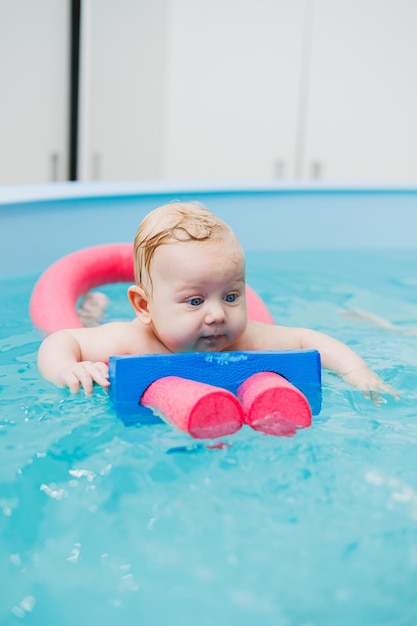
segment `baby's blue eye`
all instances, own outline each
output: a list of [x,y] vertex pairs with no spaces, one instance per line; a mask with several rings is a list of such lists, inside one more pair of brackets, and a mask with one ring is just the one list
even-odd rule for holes
[[195,297],[189,300],[188,299],[188,303],[192,306],[196,306],[195,307],[200,305],[203,303],[203,299],[200,297]]
[[233,293],[229,294],[227,294],[224,299],[226,302],[230,303],[234,302],[237,298],[237,294]]

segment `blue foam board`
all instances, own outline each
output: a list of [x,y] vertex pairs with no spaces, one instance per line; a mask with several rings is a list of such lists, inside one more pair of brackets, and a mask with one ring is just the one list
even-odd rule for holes
[[293,351],[264,351],[168,354],[115,356],[109,359],[109,376],[110,380],[109,395],[115,405],[116,412],[126,425],[157,423],[161,421],[151,410],[140,405],[140,400],[146,388],[157,379],[167,376],[178,376],[225,388],[233,393],[250,376],[258,372],[271,371],[282,375],[301,391],[306,397],[311,407],[312,415],[317,415],[321,408],[321,366],[319,353],[315,350],[295,350]]

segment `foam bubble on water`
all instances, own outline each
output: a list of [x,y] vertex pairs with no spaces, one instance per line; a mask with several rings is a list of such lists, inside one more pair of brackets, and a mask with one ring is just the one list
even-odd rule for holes
[[22,600],[19,606],[14,606],[12,609],[12,613],[17,617],[22,619],[26,617],[26,614],[32,612],[35,607],[36,603],[36,598],[32,595],[26,595]]
[[1,498],[0,501],[0,509],[1,507],[3,513],[6,517],[10,517],[13,513],[14,509],[18,506],[18,499],[16,498]]
[[409,512],[412,519],[417,520],[417,491],[410,485],[394,477],[384,475],[383,473],[377,470],[371,470],[366,472],[364,476],[366,481],[378,487],[386,487],[389,493],[389,507],[396,503],[408,505]]
[[57,488],[56,484],[52,483],[51,485],[43,484],[42,483],[39,490],[43,492],[47,495],[57,500],[60,500],[65,497],[68,497],[68,492],[65,490],[61,488]]
[[89,482],[93,481],[96,475],[95,473],[89,470],[85,469],[72,469],[74,470],[69,470],[69,474],[78,478],[80,478],[85,477]]

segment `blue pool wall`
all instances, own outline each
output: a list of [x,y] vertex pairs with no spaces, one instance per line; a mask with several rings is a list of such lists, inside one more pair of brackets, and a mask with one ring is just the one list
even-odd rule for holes
[[132,241],[138,225],[147,212],[164,203],[174,200],[196,200],[205,204],[233,227],[246,251],[317,249],[325,250],[342,249],[389,249],[417,247],[417,187],[398,188],[386,187],[343,187],[318,185],[247,184],[143,183],[68,183],[30,186],[0,186],[0,279],[39,274],[54,261],[67,253],[88,246],[104,243]]

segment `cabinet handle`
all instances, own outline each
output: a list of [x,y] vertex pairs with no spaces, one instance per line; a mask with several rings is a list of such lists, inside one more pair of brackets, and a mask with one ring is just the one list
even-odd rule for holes
[[59,181],[59,154],[57,153],[52,153],[50,159],[51,178],[51,182],[55,182]]
[[92,179],[95,180],[100,180],[101,159],[99,153],[94,153],[92,156]]
[[274,178],[278,179],[282,179],[284,178],[285,170],[285,161],[283,160],[276,160],[274,163]]
[[322,178],[323,170],[323,166],[321,162],[319,161],[313,161],[311,164],[311,178],[314,179],[320,179]]

